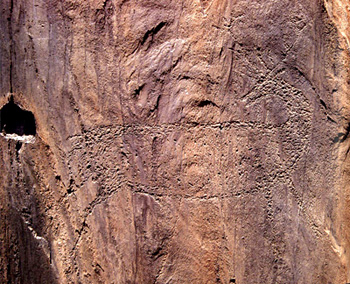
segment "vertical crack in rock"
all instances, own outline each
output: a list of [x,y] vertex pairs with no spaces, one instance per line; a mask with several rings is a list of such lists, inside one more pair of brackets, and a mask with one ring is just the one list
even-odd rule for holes
[[14,50],[13,41],[12,20],[13,14],[14,0],[10,0],[9,14],[8,21],[9,40],[9,52],[10,50],[9,59],[10,63],[9,70],[9,80],[10,88],[9,92],[12,93],[13,91],[13,62]]

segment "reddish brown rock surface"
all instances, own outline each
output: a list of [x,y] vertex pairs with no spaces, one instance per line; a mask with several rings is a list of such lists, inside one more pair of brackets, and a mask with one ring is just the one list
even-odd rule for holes
[[0,138],[0,283],[8,283],[331,283],[349,283],[350,220],[349,101],[349,4],[344,0],[286,0],[140,1],[130,0],[50,1],[4,0],[0,2],[0,107],[6,106],[12,95],[14,103],[34,114],[36,125],[35,143],[17,142],[4,132]]

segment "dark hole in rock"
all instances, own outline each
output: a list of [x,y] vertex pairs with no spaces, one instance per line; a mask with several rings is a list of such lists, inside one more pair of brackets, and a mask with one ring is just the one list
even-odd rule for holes
[[203,101],[199,101],[197,104],[198,107],[204,107],[210,105],[215,106],[217,105],[213,102],[209,100],[201,100]]
[[16,134],[21,136],[24,135],[36,135],[36,128],[34,115],[30,111],[26,111],[22,109],[12,101],[14,100],[12,98],[11,101],[4,106],[0,111],[0,116],[1,132],[8,134]]
[[22,143],[18,141],[16,144],[16,150],[19,151],[21,149],[22,145]]

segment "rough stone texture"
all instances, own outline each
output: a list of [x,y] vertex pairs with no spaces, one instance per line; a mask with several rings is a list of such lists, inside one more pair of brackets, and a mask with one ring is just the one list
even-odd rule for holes
[[35,144],[20,144],[0,136],[0,283],[350,283],[350,212],[349,107],[349,5],[346,0],[213,0],[181,1],[159,0],[65,0],[1,0],[0,5],[0,106],[5,105],[12,93],[14,102],[35,115],[37,130]]

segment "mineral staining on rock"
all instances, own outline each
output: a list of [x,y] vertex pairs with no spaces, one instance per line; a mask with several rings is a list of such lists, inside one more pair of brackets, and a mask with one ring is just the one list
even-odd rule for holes
[[[349,256],[348,139],[348,14],[345,1],[285,0],[142,1],[131,0],[23,1],[1,0],[0,83],[1,129],[5,132],[0,138],[0,262],[0,282],[13,283],[349,283]],[[16,104],[33,115],[35,130],[27,133],[29,118],[23,120],[12,111],[19,111]],[[13,138],[21,139],[28,133],[36,140],[19,145]],[[7,104],[9,92],[14,98],[13,106]],[[6,114],[5,107],[13,109]]]

